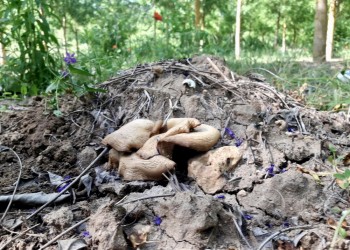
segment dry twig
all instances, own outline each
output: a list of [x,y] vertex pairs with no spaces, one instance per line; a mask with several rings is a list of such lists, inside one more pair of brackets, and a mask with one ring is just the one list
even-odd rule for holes
[[20,168],[18,176],[16,183],[16,185],[11,198],[9,203],[3,215],[0,220],[0,224],[2,224],[3,221],[13,201],[14,197],[19,185],[20,180],[22,173],[23,166],[20,158],[16,152],[12,149],[8,147],[0,145],[0,149],[3,148],[7,150],[10,150],[17,158]]
[[43,246],[38,250],[42,250],[44,249],[52,244],[64,235],[70,231],[76,228],[77,227],[90,219],[90,217],[86,218],[75,224],[64,231],[58,235],[48,242]]

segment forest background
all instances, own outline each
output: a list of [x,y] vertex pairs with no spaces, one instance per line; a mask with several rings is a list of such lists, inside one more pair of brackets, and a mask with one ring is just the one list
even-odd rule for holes
[[[69,93],[81,96],[89,92],[101,91],[96,86],[124,69],[142,63],[173,58],[188,58],[198,54],[209,54],[216,55],[225,59],[233,71],[239,74],[260,73],[279,90],[295,92],[304,98],[307,104],[319,109],[330,110],[347,110],[350,103],[350,70],[350,64],[350,0],[267,0],[182,0],[178,1],[158,0],[151,1],[137,0],[0,0],[0,99],[15,99],[33,95],[44,95],[52,97],[52,104],[56,105],[57,98],[60,94]],[[349,81],[346,77],[349,72]]]

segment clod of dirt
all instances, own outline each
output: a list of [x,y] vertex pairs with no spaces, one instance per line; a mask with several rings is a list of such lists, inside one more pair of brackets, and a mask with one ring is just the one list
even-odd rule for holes
[[324,196],[322,193],[322,187],[317,184],[313,178],[308,175],[303,174],[293,169],[291,169],[283,173],[276,175],[272,178],[269,178],[254,188],[253,191],[244,196],[238,196],[237,199],[250,214],[254,214],[254,223],[258,225],[266,225],[266,218],[270,218],[269,223],[274,222],[274,225],[282,225],[284,221],[290,221],[292,217],[298,216],[298,220],[302,220],[306,223],[310,223],[310,213],[315,213],[320,208],[324,201]]
[[59,233],[71,225],[73,220],[73,214],[69,207],[62,207],[59,209],[51,212],[47,214],[43,217],[43,221],[49,226],[49,230],[50,230],[49,234],[55,234]]
[[[146,224],[151,226],[148,232],[147,243],[142,246],[143,250],[160,249],[202,249],[207,248],[228,249],[246,249],[240,242],[240,237],[234,225],[234,221],[235,217],[224,209],[222,203],[208,195],[196,195],[190,192],[180,192],[173,196],[166,199],[162,198],[141,201],[141,204],[135,203],[124,205],[128,212],[135,214],[142,215],[131,227],[133,232],[137,227],[144,228]],[[164,188],[160,191],[159,187],[155,187],[147,191],[142,196],[152,195],[166,192]],[[153,221],[155,217],[160,218],[161,222],[157,224]],[[135,192],[129,196],[135,198]],[[125,228],[127,235],[130,229]]]
[[103,144],[108,145],[120,152],[129,152],[133,150],[133,149],[137,149],[141,148],[144,144],[150,137],[155,126],[155,124],[153,121],[145,119],[138,119],[126,124],[116,131],[106,136],[102,141]]
[[173,170],[175,166],[175,162],[161,155],[157,155],[149,159],[142,159],[135,153],[128,156],[121,156],[120,160],[118,172],[123,178],[125,180],[159,180],[163,178],[162,174],[167,172]]
[[87,166],[96,158],[97,154],[95,150],[91,147],[85,147],[82,151],[78,153],[77,158],[77,165],[82,168],[84,168]]
[[121,207],[114,207],[112,203],[109,204],[101,205],[97,210],[91,217],[86,228],[92,237],[92,244],[94,247],[94,249],[103,250],[107,249],[114,250],[122,250],[127,249],[127,244],[123,234],[121,221],[125,214],[125,210]]
[[240,160],[242,156],[237,147],[231,146],[225,146],[208,152],[203,155],[190,159],[188,169],[188,176],[195,179],[196,183],[202,188],[204,192],[211,194],[215,193],[223,188],[227,183],[227,178],[224,177],[224,174],[232,171],[237,164]]

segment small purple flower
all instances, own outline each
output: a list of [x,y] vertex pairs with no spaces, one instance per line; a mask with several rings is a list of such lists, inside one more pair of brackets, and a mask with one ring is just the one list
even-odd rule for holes
[[68,175],[64,177],[63,180],[66,181],[70,180],[71,178],[72,177]]
[[287,131],[293,133],[296,131],[295,128],[291,127],[289,127],[288,126]]
[[272,228],[272,224],[268,222],[264,225],[267,226],[268,228]]
[[153,221],[154,225],[158,226],[162,223],[162,219],[158,216],[155,216],[153,219]]
[[273,175],[274,177],[274,166],[275,168],[274,164],[271,164],[270,167],[269,167],[266,169],[267,175],[272,177]]
[[63,185],[61,185],[57,188],[57,192],[60,192],[67,187],[70,183],[70,181],[68,181],[72,178],[68,175],[64,177],[63,180],[64,181],[66,182],[61,184]]
[[66,57],[64,57],[64,62],[68,65],[73,64],[77,62],[76,58],[74,57],[74,53],[70,54],[71,53],[66,52]]
[[70,183],[66,183],[62,185],[57,188],[57,192],[59,192],[59,193],[66,188],[69,184]]
[[239,138],[237,138],[235,143],[236,147],[238,147],[242,144],[244,140]]
[[244,214],[244,218],[247,220],[252,220],[253,218],[254,217],[248,214]]
[[86,238],[90,238],[91,236],[89,232],[87,231],[83,231],[82,234],[82,236]]
[[237,138],[236,137],[234,133],[230,128],[226,127],[225,130],[226,133],[233,139]]
[[290,223],[288,221],[284,221],[282,225],[283,228],[286,228],[290,227]]
[[217,195],[216,198],[219,199],[225,199],[225,196],[223,195]]
[[61,77],[63,78],[67,78],[65,77],[69,76],[69,72],[65,70],[64,69],[61,73]]

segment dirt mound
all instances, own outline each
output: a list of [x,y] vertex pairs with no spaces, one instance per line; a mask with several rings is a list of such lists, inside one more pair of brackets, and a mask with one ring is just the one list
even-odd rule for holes
[[[57,235],[79,221],[79,226],[64,234],[57,242],[62,249],[133,249],[275,249],[292,249],[296,247],[306,249],[328,249],[341,211],[348,207],[348,194],[341,189],[339,179],[335,184],[332,172],[343,173],[349,162],[344,156],[350,157],[350,129],[349,114],[341,113],[320,112],[302,105],[289,96],[279,92],[254,74],[247,77],[237,75],[226,67],[220,58],[200,56],[190,59],[174,60],[142,65],[119,73],[117,77],[101,84],[106,91],[83,101],[69,96],[63,97],[61,110],[64,115],[58,118],[45,109],[45,100],[39,97],[33,98],[27,105],[13,104],[0,116],[0,203],[4,210],[10,199],[19,173],[18,155],[22,161],[23,170],[11,211],[2,222],[8,228],[20,223],[23,231],[35,225],[30,231],[15,240],[4,228],[0,232],[0,241],[11,249],[41,248]],[[104,156],[94,165],[95,169],[84,174],[80,183],[73,185],[53,207],[46,207],[38,213],[35,209],[49,200],[42,192],[51,195],[60,191],[77,177],[103,150],[102,140],[107,135],[134,120],[142,118],[165,123],[172,118],[196,118],[200,123],[209,125],[220,131],[221,138],[210,152],[201,152],[181,146],[175,146],[171,159],[176,163],[175,170],[159,181],[124,181],[117,168],[107,168],[108,155]],[[337,247],[347,249],[349,242],[339,238],[336,242]],[[18,223],[20,216],[28,219]]]

